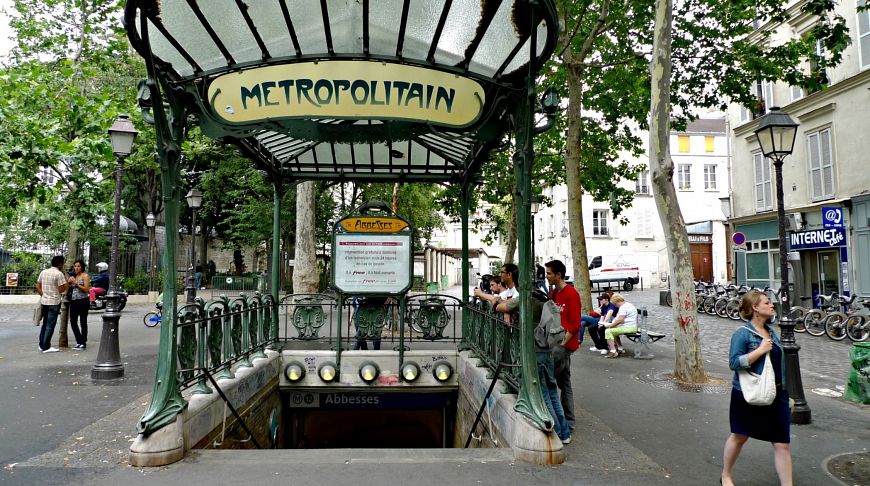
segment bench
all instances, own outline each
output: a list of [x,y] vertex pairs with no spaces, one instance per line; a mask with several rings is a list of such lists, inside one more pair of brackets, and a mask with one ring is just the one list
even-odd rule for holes
[[636,333],[624,334],[621,337],[625,337],[633,342],[640,344],[639,350],[635,352],[634,359],[652,359],[654,356],[649,348],[649,344],[656,342],[667,336],[663,333],[655,332],[644,329],[639,329]]
[[[654,343],[663,338],[666,337],[666,334],[657,332],[647,331],[646,333],[648,337],[650,343]],[[634,333],[621,335],[621,337],[625,337],[634,342],[641,342],[643,329],[639,331]]]

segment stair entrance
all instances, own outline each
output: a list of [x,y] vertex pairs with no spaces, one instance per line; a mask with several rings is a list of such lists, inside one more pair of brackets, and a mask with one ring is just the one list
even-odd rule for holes
[[456,392],[383,392],[351,390],[309,391],[282,391],[284,427],[283,447],[290,449],[355,448],[453,448],[456,401]]

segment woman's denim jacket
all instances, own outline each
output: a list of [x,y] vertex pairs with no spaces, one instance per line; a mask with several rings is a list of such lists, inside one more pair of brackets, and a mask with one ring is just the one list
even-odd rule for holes
[[[764,359],[759,359],[750,365],[748,358],[748,354],[759,347],[763,339],[755,330],[752,323],[744,320],[745,325],[735,331],[731,338],[729,357],[729,366],[734,372],[732,381],[732,385],[736,390],[741,390],[737,370],[749,368],[752,373],[759,374],[763,371]],[[782,385],[780,386],[785,387],[785,358],[781,343],[778,336],[768,324],[765,324],[775,346],[778,346],[782,352],[781,367]]]

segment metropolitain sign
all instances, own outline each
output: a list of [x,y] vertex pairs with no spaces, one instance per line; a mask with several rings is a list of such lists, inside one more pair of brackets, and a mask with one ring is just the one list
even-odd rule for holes
[[479,117],[485,103],[485,93],[481,85],[474,80],[441,71],[406,65],[367,61],[334,60],[328,61],[304,62],[262,67],[226,74],[215,78],[208,87],[208,98],[215,114],[226,122],[237,124],[284,118],[388,119],[436,123],[445,126],[464,127],[474,123]]

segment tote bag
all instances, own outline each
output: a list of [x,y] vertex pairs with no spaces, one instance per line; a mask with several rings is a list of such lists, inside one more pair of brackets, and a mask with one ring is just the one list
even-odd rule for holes
[[745,401],[752,405],[769,405],[774,401],[776,394],[775,378],[774,373],[769,356],[765,355],[763,359],[765,360],[761,375],[755,374],[746,369],[742,369],[738,370],[738,376],[740,385]]

